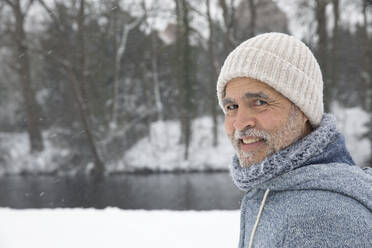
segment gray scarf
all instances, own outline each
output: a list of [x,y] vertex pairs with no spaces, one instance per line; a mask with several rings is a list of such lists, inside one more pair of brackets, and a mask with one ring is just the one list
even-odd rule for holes
[[354,163],[349,153],[346,149],[343,136],[336,130],[336,121],[334,116],[329,114],[324,114],[319,127],[303,138],[287,147],[267,157],[261,162],[248,167],[242,168],[240,165],[237,155],[234,156],[232,165],[230,167],[230,172],[234,182],[238,188],[244,191],[249,191],[261,184],[273,178],[300,167],[310,164],[341,162],[353,165]]

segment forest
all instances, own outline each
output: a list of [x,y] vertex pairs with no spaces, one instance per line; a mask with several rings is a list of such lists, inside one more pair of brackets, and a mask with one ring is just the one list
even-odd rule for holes
[[[216,97],[216,81],[224,59],[232,49],[246,39],[265,32],[282,32],[292,34],[304,41],[314,53],[321,67],[325,85],[324,92],[325,112],[333,112],[335,103],[345,109],[358,108],[369,117],[359,138],[369,141],[369,147],[365,146],[357,149],[369,149],[370,158],[359,166],[372,166],[372,0],[202,0],[0,0],[0,173],[39,173],[88,172],[96,174],[111,172],[136,170],[123,157],[136,143],[145,138],[151,143],[153,138],[165,143],[169,138],[162,137],[164,130],[155,134],[151,133],[153,124],[177,123],[179,136],[175,142],[180,148],[177,154],[185,161],[189,161],[195,151],[190,148],[196,133],[192,123],[203,117],[211,124],[204,127],[204,134],[211,149],[219,146],[224,138],[222,131],[223,113],[219,108]],[[140,146],[136,156],[149,156]],[[144,170],[152,170],[149,165]]]

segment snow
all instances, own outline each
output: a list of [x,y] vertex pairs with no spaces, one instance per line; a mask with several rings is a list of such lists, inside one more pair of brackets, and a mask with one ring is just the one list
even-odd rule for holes
[[41,173],[55,172],[59,167],[58,161],[61,161],[61,158],[69,157],[70,151],[65,148],[56,147],[52,142],[53,137],[58,130],[48,130],[43,132],[43,136],[45,149],[39,153],[29,154],[29,139],[27,133],[14,133],[0,132],[0,148],[2,163],[0,167],[0,175],[5,173],[14,174],[19,174],[24,172]]
[[158,210],[154,211],[136,210],[122,210],[115,208],[108,208],[103,210],[91,209],[80,209],[16,210],[4,208],[0,208],[0,248],[50,248],[79,248],[83,247],[96,248],[108,247],[112,248],[133,247],[137,248],[158,247],[196,248],[213,247],[237,247],[239,235],[239,210],[229,211],[180,211]]
[[357,165],[363,166],[370,156],[371,146],[370,141],[366,137],[362,137],[368,130],[366,125],[370,118],[368,114],[359,107],[357,107],[346,109],[342,108],[336,101],[332,106],[332,111],[336,117],[337,121],[337,127],[345,137],[346,145],[353,158]]
[[184,146],[179,144],[180,136],[180,123],[176,121],[156,122],[152,124],[150,129],[151,136],[142,139],[135,144],[130,150],[125,153],[123,160],[124,163],[120,164],[117,169],[131,171],[136,169],[147,168],[163,171],[180,170],[203,170],[207,169],[218,170],[226,170],[234,153],[233,148],[225,133],[224,135],[223,125],[219,124],[218,135],[219,143],[217,147],[212,147],[212,142],[213,138],[211,133],[212,125],[212,120],[208,117],[202,117],[194,120],[192,124],[192,133],[193,133],[189,150],[189,156],[188,160],[184,160]]

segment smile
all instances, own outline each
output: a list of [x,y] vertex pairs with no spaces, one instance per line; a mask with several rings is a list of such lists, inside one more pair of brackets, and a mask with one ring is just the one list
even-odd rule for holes
[[245,137],[241,139],[240,140],[240,149],[246,152],[251,152],[262,148],[261,146],[263,145],[265,140],[263,138],[257,137]]
[[245,138],[241,139],[242,143],[245,144],[250,144],[258,142],[262,140],[261,138]]

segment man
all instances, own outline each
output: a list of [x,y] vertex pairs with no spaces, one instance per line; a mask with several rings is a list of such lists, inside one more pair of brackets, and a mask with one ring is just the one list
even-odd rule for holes
[[305,44],[291,36],[279,33],[267,33],[252,38],[244,42],[229,54],[221,70],[217,84],[217,91],[219,102],[225,114],[225,131],[231,140],[236,152],[231,168],[231,173],[234,183],[242,190],[246,192],[241,205],[241,229],[239,247],[372,247],[372,171],[356,166],[345,146],[344,138],[336,129],[335,119],[332,115],[323,113],[323,84],[321,71],[314,56]]

